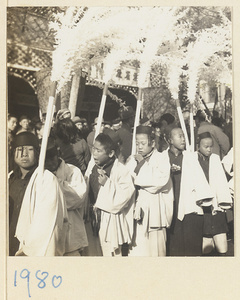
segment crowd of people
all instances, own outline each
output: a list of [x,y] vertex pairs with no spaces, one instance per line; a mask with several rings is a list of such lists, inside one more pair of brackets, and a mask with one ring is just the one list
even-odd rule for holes
[[[140,124],[136,129],[136,140],[132,141],[135,113],[132,107],[128,106],[118,110],[119,117],[109,122],[102,121],[100,133],[95,137],[97,117],[91,125],[92,132],[86,119],[75,115],[72,119],[69,109],[61,109],[54,116],[48,140],[43,176],[39,176],[38,162],[46,116],[41,119],[35,117],[31,120],[26,116],[18,117],[8,114],[9,219],[9,256],[126,256],[221,256],[227,254],[229,236],[233,237],[233,201],[234,197],[232,131],[220,122],[206,120],[206,112],[199,110],[195,115],[195,152],[186,150],[186,138],[176,118],[170,113],[163,114],[158,122],[153,123],[147,118],[140,119]],[[183,110],[188,135],[190,136],[189,111]],[[136,153],[132,154],[132,142],[136,142]]]

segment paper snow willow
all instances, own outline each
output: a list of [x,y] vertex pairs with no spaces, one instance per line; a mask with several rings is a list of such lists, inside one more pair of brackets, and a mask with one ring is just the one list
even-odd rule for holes
[[[190,149],[189,143],[178,97],[179,87],[179,79],[182,74],[187,77],[187,93],[191,106],[190,122],[191,130],[191,150],[193,150],[193,112],[197,88],[201,77],[212,72],[212,78],[219,82],[231,85],[231,23],[225,16],[222,8],[216,8],[221,22],[206,29],[194,30],[190,18],[186,16],[191,8],[167,7],[100,7],[83,8],[69,7],[65,13],[56,15],[56,20],[50,26],[56,31],[56,48],[53,54],[52,80],[58,82],[57,91],[60,91],[66,82],[71,80],[71,76],[79,69],[89,70],[95,62],[103,63],[103,82],[105,86],[99,112],[99,123],[97,128],[100,128],[101,121],[104,110],[108,84],[112,80],[115,70],[127,61],[138,61],[139,65],[138,80],[138,89],[149,86],[149,76],[152,65],[157,63],[166,65],[168,76],[168,86],[172,96],[176,101],[177,109],[182,128],[185,134],[187,147]],[[139,122],[141,104],[140,91],[137,103],[137,109],[134,129]],[[217,60],[220,69],[214,69]],[[230,53],[227,57],[225,53]]]

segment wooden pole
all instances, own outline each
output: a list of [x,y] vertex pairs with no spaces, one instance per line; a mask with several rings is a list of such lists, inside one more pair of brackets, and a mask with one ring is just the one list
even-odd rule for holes
[[46,120],[45,122],[43,135],[40,153],[39,160],[39,164],[38,166],[39,170],[38,174],[41,176],[43,173],[44,169],[46,152],[48,140],[48,138],[50,131],[54,111],[55,103],[55,96],[56,86],[56,82],[53,82],[51,86],[49,99],[46,116]]
[[135,117],[133,133],[132,144],[132,148],[131,155],[135,155],[136,151],[136,140],[135,142],[136,136],[136,128],[139,124],[141,109],[142,100],[141,102],[142,96],[142,88],[139,88],[138,93],[138,98],[137,102],[136,113]]
[[69,103],[68,107],[71,113],[71,118],[73,118],[75,116],[76,112],[77,102],[78,96],[78,92],[80,83],[81,75],[81,69],[80,71],[74,74],[73,76],[71,88],[70,95]]
[[104,111],[106,103],[106,100],[108,88],[108,84],[106,82],[104,87],[101,101],[100,106],[98,117],[98,118],[95,134],[94,139],[94,141],[96,137],[100,132],[100,130],[102,122]]
[[197,93],[197,98],[198,96],[200,100],[203,104],[209,117],[210,117],[211,119],[212,115],[204,100],[201,95]]
[[181,126],[182,129],[185,136],[186,145],[186,149],[189,150],[190,148],[189,141],[186,129],[186,127],[182,113],[182,111],[180,105],[179,99],[176,99],[176,103],[177,109],[178,114]]
[[[106,82],[104,87],[101,101],[100,106],[98,117],[97,125],[96,128],[93,143],[95,139],[100,132],[101,125],[102,123],[103,115],[105,107],[107,94],[108,89],[108,85]],[[87,183],[88,183],[89,177],[91,173],[92,169],[93,168],[95,163],[94,162],[93,156],[91,154],[91,158],[84,176]]]
[[190,128],[191,144],[191,151],[194,152],[195,141],[194,136],[194,126],[193,111],[193,102],[190,107]]

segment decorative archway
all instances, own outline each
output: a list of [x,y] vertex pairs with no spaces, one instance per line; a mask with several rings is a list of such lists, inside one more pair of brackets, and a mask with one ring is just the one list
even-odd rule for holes
[[15,114],[18,118],[22,115],[26,115],[30,118],[35,117],[33,116],[38,116],[39,112],[39,107],[36,92],[34,88],[29,82],[28,80],[19,74],[9,73],[8,76],[8,112]]

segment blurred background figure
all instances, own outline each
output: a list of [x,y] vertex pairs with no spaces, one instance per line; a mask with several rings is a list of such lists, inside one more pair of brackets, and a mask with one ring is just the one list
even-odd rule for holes
[[28,117],[26,115],[22,115],[19,120],[19,123],[20,127],[16,134],[18,134],[22,132],[30,131],[30,127],[29,125],[30,121]]
[[89,126],[87,121],[86,118],[81,118],[81,119],[83,126],[82,131],[83,137],[87,142],[87,137],[90,132]]
[[11,148],[11,144],[13,139],[15,135],[15,130],[17,126],[17,119],[14,115],[10,114],[8,114],[8,124],[7,122],[8,130],[8,147]]
[[121,128],[118,129],[118,133],[122,142],[122,152],[124,163],[125,163],[129,156],[130,156],[132,148],[132,128],[134,125],[135,113],[132,107],[131,106],[127,106],[125,107],[121,107],[118,111],[119,117],[122,122]]
[[12,147],[13,140],[15,136],[15,130],[17,126],[17,119],[14,115],[10,114],[8,114],[8,124],[7,122],[8,130],[8,171],[10,172],[14,167],[14,159]]
[[117,118],[111,121],[112,124],[111,129],[115,131],[117,131],[121,128],[122,124],[122,120],[121,122],[120,118]]
[[151,126],[151,122],[147,117],[143,117],[145,118],[140,119],[140,125],[147,126]]
[[107,121],[105,121],[104,124],[104,128],[106,128],[111,129],[111,122]]
[[80,117],[76,116],[72,118],[72,120],[76,127],[78,131],[79,136],[82,138],[83,138],[83,131],[82,133],[83,128],[82,119],[81,121]]
[[[175,118],[172,114],[168,113],[165,113],[167,114],[163,114],[160,118],[159,121],[155,127],[157,130],[155,129],[155,133],[157,131],[156,138],[155,136],[156,147],[159,152],[163,152],[165,150],[169,147],[169,145],[166,138],[166,134],[165,132],[166,128],[175,124]],[[159,128],[160,130],[160,135],[159,132]]]
[[72,120],[76,127],[77,127],[81,132],[83,128],[82,119],[81,121],[80,117],[76,116],[72,118]]
[[[96,126],[98,121],[98,117],[97,116],[94,120],[94,123],[90,124],[92,125],[92,131],[88,134],[87,139],[87,143],[90,150],[90,152],[92,152],[93,142],[95,134]],[[104,119],[102,119],[102,123],[100,128],[100,132],[98,133],[102,133],[104,128],[104,123],[105,125]]]
[[71,164],[77,167],[81,170],[82,174],[84,174],[87,168],[90,158],[90,152],[87,144],[85,140],[79,136],[77,128],[73,122],[69,117],[64,119],[60,120],[56,123],[55,135],[56,139],[56,144],[60,149],[63,158],[66,163]]
[[71,113],[69,109],[65,108],[60,110],[57,112],[56,118],[56,122],[57,121],[69,118],[70,120],[71,116]]
[[42,138],[41,129],[42,129],[42,125],[43,125],[39,117],[38,116],[34,116],[31,121],[30,126],[32,134],[33,133],[40,139]]

